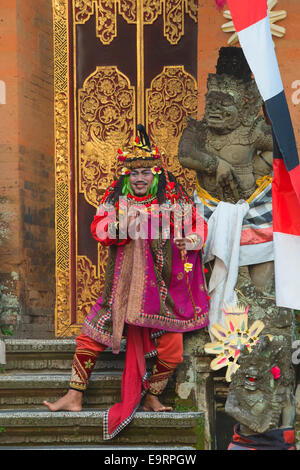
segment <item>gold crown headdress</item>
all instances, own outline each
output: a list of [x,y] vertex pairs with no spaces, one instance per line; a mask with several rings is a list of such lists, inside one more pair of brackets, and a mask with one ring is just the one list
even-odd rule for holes
[[151,146],[149,138],[143,125],[139,124],[137,127],[138,135],[136,137],[134,144],[132,148],[127,150],[118,149],[118,158],[119,162],[122,162],[127,169],[144,168],[160,167],[162,164],[162,157],[156,145],[153,150]]

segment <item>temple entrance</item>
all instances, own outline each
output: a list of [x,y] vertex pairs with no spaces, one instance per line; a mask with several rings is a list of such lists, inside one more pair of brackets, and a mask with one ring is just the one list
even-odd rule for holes
[[197,116],[197,4],[196,0],[158,1],[117,0],[109,2],[95,1],[55,0],[53,4],[54,19],[55,75],[55,109],[56,173],[56,288],[55,333],[57,337],[73,336],[79,332],[85,316],[99,296],[103,285],[107,256],[107,251],[90,236],[90,226],[97,207],[106,188],[112,181],[116,172],[116,148],[129,145],[135,137],[136,125],[143,122],[151,139],[162,150],[167,150],[167,165],[189,191],[193,190],[194,173],[180,167],[177,158],[177,146],[188,115]]

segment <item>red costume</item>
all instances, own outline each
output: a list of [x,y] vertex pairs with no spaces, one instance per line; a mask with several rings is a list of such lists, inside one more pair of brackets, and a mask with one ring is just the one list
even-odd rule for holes
[[[77,345],[70,384],[71,388],[84,392],[86,388],[98,354],[107,347],[111,347],[114,353],[119,353],[122,335],[127,337],[125,366],[122,379],[122,402],[114,405],[105,415],[104,426],[104,439],[111,439],[131,421],[142,397],[148,392],[157,396],[162,393],[170,377],[183,358],[183,341],[182,332],[195,330],[208,325],[208,303],[205,287],[200,250],[206,238],[206,223],[198,215],[192,202],[178,184],[168,181],[165,188],[165,201],[178,204],[189,203],[192,208],[189,223],[191,233],[184,235],[194,244],[196,240],[197,249],[188,251],[184,261],[174,241],[174,219],[171,220],[171,231],[169,239],[131,239],[128,234],[121,239],[119,221],[115,217],[120,205],[113,197],[118,187],[118,182],[114,182],[106,192],[102,200],[105,210],[95,216],[91,226],[91,231],[94,238],[102,244],[109,246],[109,256],[104,291],[91,310],[84,323],[81,336],[76,339]],[[145,146],[139,146],[125,161],[126,167],[141,168],[152,167],[157,183],[162,172],[159,167],[160,159],[156,149],[155,153],[145,153]],[[133,203],[150,214],[157,203],[156,194],[142,197],[127,194],[126,201]],[[158,356],[150,379],[146,372],[146,359],[152,356]],[[200,229],[199,233],[194,233],[196,222],[200,220]],[[124,175],[131,171],[125,168]]]

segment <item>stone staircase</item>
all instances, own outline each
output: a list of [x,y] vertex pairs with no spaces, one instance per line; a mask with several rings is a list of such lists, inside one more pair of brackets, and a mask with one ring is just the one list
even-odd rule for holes
[[[120,449],[124,448],[139,449],[204,449],[203,412],[149,413],[138,411],[133,421],[113,440],[103,442],[102,431],[104,410],[120,400],[120,388],[124,359],[124,351],[117,356],[106,350],[96,365],[87,391],[84,395],[83,409],[80,413],[68,412],[60,412],[52,413],[42,404],[43,400],[55,401],[67,391],[75,345],[75,341],[71,339],[45,340],[26,340],[10,339],[6,341],[6,364],[0,376],[0,449],[12,448],[77,448],[108,448]],[[171,386],[164,398],[165,403],[170,403],[174,393]]]

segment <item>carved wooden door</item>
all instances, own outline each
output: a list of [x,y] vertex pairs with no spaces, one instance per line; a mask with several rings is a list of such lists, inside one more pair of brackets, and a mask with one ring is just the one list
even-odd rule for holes
[[190,192],[194,185],[194,175],[180,166],[177,159],[177,147],[187,114],[196,117],[197,103],[197,0],[53,0],[55,65],[55,128],[56,150],[55,159],[56,181],[56,303],[55,315],[56,336],[63,337],[79,334],[85,316],[101,294],[108,252],[94,240],[90,233],[90,225],[103,192],[113,179],[116,169],[116,149],[121,146],[131,144],[134,138],[137,123],[144,123],[153,142],[166,151],[168,168],[174,173]]

